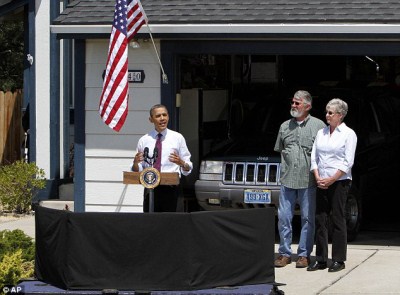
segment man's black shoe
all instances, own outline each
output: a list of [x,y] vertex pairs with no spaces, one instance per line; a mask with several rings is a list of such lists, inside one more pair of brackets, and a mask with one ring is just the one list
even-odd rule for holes
[[333,262],[331,266],[329,267],[328,272],[336,272],[344,269],[345,267],[345,263],[343,262],[339,262],[335,261],[337,262]]
[[327,268],[327,263],[325,262],[320,262],[316,261],[314,262],[307,267],[307,271],[311,271],[322,270]]

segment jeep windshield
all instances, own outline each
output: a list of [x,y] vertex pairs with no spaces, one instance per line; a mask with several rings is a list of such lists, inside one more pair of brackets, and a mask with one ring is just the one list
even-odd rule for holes
[[213,141],[210,147],[211,152],[204,157],[209,158],[229,159],[231,161],[238,161],[242,160],[249,161],[269,161],[273,156],[275,162],[280,154],[274,151],[274,147],[280,124],[291,117],[289,111],[290,107],[288,99],[281,99],[277,97],[262,86],[256,88],[253,84],[252,90],[242,96],[236,93],[232,93],[232,99],[229,108],[229,116],[227,124],[227,131],[218,139]]

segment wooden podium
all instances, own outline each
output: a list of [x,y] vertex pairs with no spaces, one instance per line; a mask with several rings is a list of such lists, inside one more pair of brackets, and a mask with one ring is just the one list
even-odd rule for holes
[[159,178],[156,185],[149,185],[143,184],[143,173],[145,170],[141,172],[137,172],[123,171],[123,184],[141,184],[145,187],[149,189],[150,193],[149,198],[149,212],[154,212],[154,188],[160,185],[178,185],[180,180],[178,172],[162,172],[157,174]]
[[[178,185],[179,183],[179,173],[177,172],[163,172],[159,174],[161,175],[160,179],[160,185]],[[141,184],[140,180],[140,176],[141,172],[136,172],[124,171],[123,174],[123,183],[126,184]]]

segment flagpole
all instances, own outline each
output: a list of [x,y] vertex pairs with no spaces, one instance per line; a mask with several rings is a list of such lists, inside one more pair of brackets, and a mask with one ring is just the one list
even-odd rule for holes
[[150,28],[147,22],[146,23],[146,24],[148,28],[150,37],[151,37],[152,43],[158,59],[161,68],[163,75],[162,73],[163,82],[164,84],[168,84],[168,79],[167,75],[166,75],[161,62],[158,51],[155,44]]
[[166,75],[160,59],[159,54],[154,41],[149,24],[148,23],[148,19],[140,0],[136,1],[139,5],[142,13],[143,13],[145,20],[146,25],[148,29],[151,40],[159,63],[160,67],[162,71],[162,79],[164,84],[168,84],[168,79],[167,75]]

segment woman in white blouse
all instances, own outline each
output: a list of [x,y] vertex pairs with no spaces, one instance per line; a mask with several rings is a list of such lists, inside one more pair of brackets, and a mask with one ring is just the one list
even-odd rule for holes
[[311,157],[311,170],[314,174],[317,182],[316,219],[316,261],[308,266],[307,271],[313,271],[327,268],[328,254],[328,218],[331,214],[332,236],[332,263],[327,271],[331,272],[339,271],[345,268],[345,264],[347,252],[347,232],[345,214],[345,207],[348,193],[351,185],[352,175],[351,170],[353,165],[357,141],[357,137],[354,131],[346,125],[343,121],[348,111],[348,104],[341,99],[335,98],[328,102],[326,109],[326,118],[328,126],[318,131],[317,135],[314,142]]

